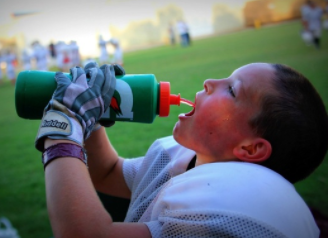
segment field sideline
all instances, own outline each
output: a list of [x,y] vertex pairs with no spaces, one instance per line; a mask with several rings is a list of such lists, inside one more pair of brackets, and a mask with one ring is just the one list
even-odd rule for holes
[[[127,52],[124,56],[126,72],[132,74],[155,74],[158,81],[170,81],[172,93],[179,93],[186,99],[193,100],[197,91],[202,90],[203,81],[208,78],[221,78],[228,77],[233,70],[247,63],[256,62],[283,63],[295,68],[309,78],[322,96],[328,110],[328,32],[323,32],[321,49],[317,50],[313,47],[306,46],[300,37],[300,22],[293,21],[284,24],[233,33],[194,40],[191,47],[183,48],[179,45],[173,46],[164,46],[132,52]],[[0,87],[0,143],[1,147],[0,186],[0,217],[5,216],[12,222],[22,238],[50,238],[52,234],[48,218],[46,207],[44,183],[44,175],[40,153],[34,149],[34,141],[40,120],[29,121],[19,118],[15,112],[14,87],[6,80]],[[170,117],[164,118],[156,118],[153,124],[124,123],[119,122],[107,130],[108,135],[120,155],[127,158],[142,156],[153,141],[157,138],[170,135],[179,113],[190,111],[188,106],[183,105],[179,107],[171,107]],[[327,154],[324,163],[307,179],[296,184],[296,188],[310,206],[318,209],[328,216],[328,158]]]

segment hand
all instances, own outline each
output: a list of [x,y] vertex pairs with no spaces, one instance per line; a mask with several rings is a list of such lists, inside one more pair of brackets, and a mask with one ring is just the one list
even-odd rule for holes
[[38,133],[36,140],[36,148],[43,152],[43,143],[45,136],[54,139],[65,139],[73,141],[83,146],[84,140],[88,138],[95,124],[108,108],[116,86],[115,67],[119,71],[124,74],[124,69],[113,65],[104,65],[99,68],[96,63],[93,62],[86,65],[84,69],[77,67],[70,69],[72,80],[60,72],[56,73],[55,78],[57,83],[57,87],[49,103],[45,109],[41,124]]
[[[99,130],[102,126],[105,127],[110,127],[114,125],[115,123],[115,121],[107,120],[105,121],[100,121],[96,123],[92,131],[92,132],[95,131]],[[114,64],[113,67],[114,65],[115,76],[123,76],[125,75],[125,71],[123,67],[119,65]]]

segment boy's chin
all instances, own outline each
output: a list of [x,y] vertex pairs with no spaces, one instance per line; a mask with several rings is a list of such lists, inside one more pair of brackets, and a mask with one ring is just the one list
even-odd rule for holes
[[181,132],[180,128],[179,121],[177,122],[176,123],[173,129],[173,137],[179,144],[179,142],[181,139],[180,130]]
[[173,130],[173,137],[175,141],[181,145],[185,146],[186,142],[185,140],[186,140],[185,136],[186,136],[184,133],[183,134],[179,125],[179,122],[177,122]]

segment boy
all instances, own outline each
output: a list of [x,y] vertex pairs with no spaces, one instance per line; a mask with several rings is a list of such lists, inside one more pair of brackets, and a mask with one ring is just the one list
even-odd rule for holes
[[[324,104],[310,82],[300,74],[286,66],[260,63],[246,65],[236,70],[227,78],[219,80],[209,79],[204,82],[204,89],[196,94],[195,107],[190,113],[181,114],[173,130],[173,136],[157,140],[150,148],[145,157],[128,160],[119,157],[107,138],[105,129],[94,126],[109,103],[115,87],[115,74],[124,74],[124,70],[118,66],[105,65],[100,68],[91,63],[83,69],[72,68],[73,83],[61,73],[56,74],[57,89],[46,111],[36,139],[36,147],[42,151],[45,169],[48,210],[55,237],[249,237],[319,237],[319,231],[308,208],[291,184],[307,177],[322,161],[327,150],[328,140],[328,120]],[[124,223],[114,223],[100,202],[94,189],[115,196],[131,199],[131,203]],[[50,119],[73,126],[68,132],[62,129],[45,127]],[[86,162],[83,148],[84,138],[89,170],[80,160]]]

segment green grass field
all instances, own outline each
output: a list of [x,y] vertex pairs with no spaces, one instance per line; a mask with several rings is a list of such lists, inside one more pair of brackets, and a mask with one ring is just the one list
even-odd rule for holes
[[[319,51],[312,47],[306,46],[300,37],[300,22],[289,22],[284,24],[264,27],[258,30],[252,29],[193,41],[192,46],[187,48],[165,46],[125,54],[125,69],[129,74],[150,73],[155,74],[158,81],[170,81],[172,93],[179,93],[186,99],[193,100],[197,91],[202,90],[203,81],[208,78],[223,78],[229,76],[234,69],[248,63],[255,62],[284,63],[294,68],[309,78],[322,96],[327,109],[328,107],[328,32],[324,32],[322,38],[322,47]],[[41,161],[41,155],[34,147],[34,140],[40,121],[25,120],[18,117],[15,110],[14,93],[14,87],[6,80],[0,87],[0,149],[0,217],[4,216],[10,219],[22,238],[44,238],[51,237],[52,233],[47,214],[45,197],[44,180],[44,173]],[[113,127],[106,130],[112,142],[121,156],[129,158],[143,155],[151,143],[157,138],[170,135],[179,113],[190,111],[188,106],[183,105],[179,107],[171,107],[171,115],[166,118],[156,118],[153,124],[124,123],[119,122]],[[328,155],[325,161],[309,178],[296,184],[296,188],[309,205],[318,209],[328,216]]]

